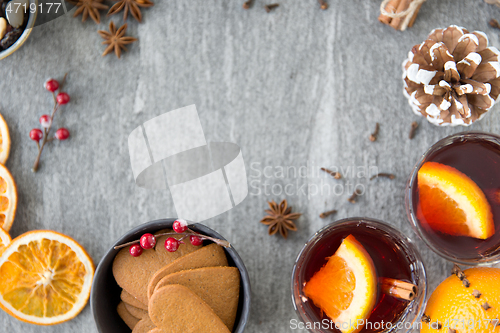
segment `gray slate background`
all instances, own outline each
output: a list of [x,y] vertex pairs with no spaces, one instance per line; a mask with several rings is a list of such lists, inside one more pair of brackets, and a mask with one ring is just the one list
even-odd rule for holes
[[[24,46],[12,56],[0,62],[0,111],[8,122],[12,138],[12,152],[7,164],[18,184],[19,198],[18,212],[11,234],[15,236],[32,229],[51,229],[73,236],[86,248],[97,263],[114,240],[134,226],[154,219],[175,216],[175,210],[168,191],[148,191],[135,187],[129,161],[127,138],[132,129],[158,114],[195,103],[208,141],[230,141],[241,145],[252,192],[237,208],[205,222],[232,242],[245,262],[252,282],[253,300],[248,332],[290,332],[289,321],[296,317],[290,299],[290,275],[294,260],[305,241],[318,229],[332,220],[353,216],[367,216],[387,221],[415,239],[406,219],[403,192],[406,179],[419,156],[435,141],[465,128],[438,128],[413,115],[402,93],[401,63],[413,45],[421,42],[433,28],[457,24],[472,30],[486,31],[493,46],[500,47],[499,32],[486,24],[490,18],[500,18],[500,9],[477,0],[429,0],[422,8],[414,27],[405,32],[398,32],[376,21],[381,0],[330,1],[330,9],[322,12],[315,0],[283,0],[277,10],[267,15],[263,8],[265,1],[257,0],[253,9],[245,11],[240,7],[243,1],[183,0],[157,1],[154,8],[143,11],[144,24],[129,20],[128,34],[140,38],[121,59],[99,57],[104,49],[96,30],[106,28],[110,20],[104,17],[98,28],[90,19],[84,24],[68,15],[36,28]],[[350,193],[309,195],[300,191],[301,185],[324,183],[335,185],[332,179],[289,175],[258,176],[265,166],[298,168],[309,163],[315,174],[320,166],[372,167],[397,174],[397,180],[368,182],[365,176],[346,179],[338,183],[365,184],[366,192],[356,205],[345,201]],[[51,96],[41,87],[47,77],[61,78],[66,71],[70,72],[65,90],[71,95],[72,101],[57,117],[56,126],[66,126],[71,132],[71,140],[49,146],[43,154],[40,171],[34,175],[30,170],[37,150],[28,136],[29,129],[38,126],[38,117],[52,109]],[[285,240],[267,235],[266,227],[259,224],[268,199],[280,200],[286,197],[295,210],[304,213],[298,222],[298,231]],[[53,327],[39,327],[22,323],[0,311],[0,326],[4,332],[89,332],[95,329],[89,305],[75,320]],[[451,264],[433,254],[417,240],[417,245],[425,259],[431,291],[448,274]],[[467,129],[500,133],[500,111],[497,105],[482,121]],[[422,124],[414,141],[407,140],[410,123],[416,119]],[[373,144],[367,139],[376,121],[381,123],[379,140]],[[319,213],[332,207],[340,210],[336,216],[323,220],[318,218]],[[292,195],[280,194],[280,188],[289,183],[295,184]],[[274,184],[275,194],[263,193]],[[120,24],[121,14],[112,18]]]

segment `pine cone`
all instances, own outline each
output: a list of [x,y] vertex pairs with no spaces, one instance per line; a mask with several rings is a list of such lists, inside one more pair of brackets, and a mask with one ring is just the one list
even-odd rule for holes
[[468,126],[485,115],[492,106],[500,93],[500,51],[494,47],[488,47],[488,37],[482,32],[476,31],[470,34],[466,29],[456,26],[451,26],[445,29],[435,29],[422,44],[413,47],[403,65],[404,92],[415,114],[427,117],[428,121],[436,125],[450,126],[461,125]]

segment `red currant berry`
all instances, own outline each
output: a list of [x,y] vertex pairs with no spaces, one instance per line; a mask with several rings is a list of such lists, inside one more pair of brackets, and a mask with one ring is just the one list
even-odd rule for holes
[[176,239],[172,237],[169,237],[165,242],[165,249],[170,252],[175,252],[179,248],[180,242]]
[[147,234],[142,235],[140,239],[140,246],[144,249],[153,249],[156,244],[156,240],[155,236],[149,233],[145,233]]
[[136,245],[132,245],[129,250],[130,254],[134,257],[138,257],[142,254],[143,250],[141,246],[138,244],[134,244]]
[[36,129],[32,129],[29,134],[30,138],[35,141],[39,141],[43,138],[43,134],[42,130],[35,128]]
[[50,79],[45,82],[45,87],[48,91],[53,92],[55,92],[59,87],[59,82],[57,80],[53,79]]
[[43,128],[47,128],[51,125],[52,121],[49,115],[42,115],[39,120],[39,121]]
[[56,98],[58,104],[62,105],[66,104],[70,102],[70,97],[67,93],[63,92],[62,92],[58,94]]
[[55,136],[58,140],[64,140],[68,139],[70,135],[69,131],[65,128],[61,128],[56,131]]
[[197,246],[203,245],[202,244],[202,240],[199,236],[195,236],[191,235],[190,237],[190,241],[192,245]]
[[185,232],[188,228],[188,225],[186,221],[181,219],[177,220],[173,223],[173,230],[177,233],[181,233]]

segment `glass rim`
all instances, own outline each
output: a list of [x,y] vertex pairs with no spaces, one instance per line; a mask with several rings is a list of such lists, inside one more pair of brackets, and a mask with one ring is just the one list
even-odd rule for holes
[[428,247],[435,253],[441,257],[451,262],[458,264],[472,266],[482,266],[500,263],[500,253],[498,253],[489,257],[482,256],[477,258],[460,258],[449,253],[435,245],[432,241],[428,239],[420,224],[417,219],[413,205],[413,188],[415,185],[419,169],[425,162],[429,155],[453,143],[456,138],[462,138],[471,136],[492,138],[498,140],[498,144],[500,148],[500,135],[479,131],[468,131],[453,134],[439,140],[424,152],[414,167],[408,179],[405,191],[405,202],[407,217],[407,219],[411,226],[418,236],[424,243]]
[[[414,267],[422,281],[418,286],[418,293],[414,300],[410,302],[398,320],[395,325],[406,320],[411,310],[416,306],[418,310],[411,322],[411,327],[404,332],[409,332],[413,331],[415,323],[420,320],[424,312],[427,299],[427,273],[421,256],[410,238],[394,227],[387,223],[377,219],[361,217],[351,217],[335,221],[321,228],[311,236],[299,252],[295,260],[291,277],[291,299],[296,313],[301,321],[305,324],[315,322],[303,312],[295,301],[303,296],[297,292],[296,279],[298,280],[298,265],[302,264],[301,259],[304,259],[305,255],[324,234],[333,229],[342,227],[350,224],[359,225],[360,223],[375,227],[387,233],[401,242],[404,248],[415,258]],[[390,330],[382,331],[385,333],[393,332],[398,328],[394,325]],[[319,333],[323,332],[314,330],[309,332]]]

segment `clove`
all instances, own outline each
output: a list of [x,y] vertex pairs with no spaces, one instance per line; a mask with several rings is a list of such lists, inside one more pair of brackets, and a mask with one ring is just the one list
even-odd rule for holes
[[332,210],[324,212],[319,215],[320,218],[325,218],[333,214],[337,213],[337,210]]
[[385,173],[379,173],[375,175],[374,175],[369,179],[372,180],[379,177],[383,177],[391,179],[391,180],[396,178],[397,177],[393,174]]
[[411,126],[409,134],[409,138],[410,140],[414,138],[415,134],[416,131],[419,125],[418,122],[415,121],[411,123]]
[[340,179],[341,178],[341,174],[338,172],[333,171],[326,168],[323,168],[322,166],[321,170],[329,174],[336,179]]
[[378,122],[377,121],[374,132],[370,135],[369,139],[373,142],[377,140],[378,135],[380,126]]
[[353,204],[357,202],[357,198],[360,194],[356,189],[351,196],[347,199],[349,202]]
[[324,10],[328,9],[329,6],[327,2],[325,1],[327,0],[318,0],[321,9]]
[[432,329],[439,330],[442,328],[442,324],[437,321],[432,323],[430,324],[432,325],[430,325]]
[[489,302],[486,302],[482,304],[481,307],[486,311],[490,309],[492,307],[487,303]]
[[456,275],[462,282],[466,277],[464,273],[460,268],[458,265],[454,264],[454,265],[451,272],[452,275]]
[[277,3],[273,3],[275,4],[269,4],[264,6],[265,9],[267,13],[272,12],[270,11],[276,8],[279,7],[279,4]]
[[249,0],[245,2],[244,1],[243,7],[244,9],[248,9],[252,7],[253,5],[254,0]]
[[491,19],[489,22],[489,24],[490,26],[495,28],[500,29],[500,23],[495,19]]
[[430,323],[431,319],[428,315],[424,314],[423,313],[422,318],[421,320],[425,323]]
[[476,298],[480,298],[481,294],[478,290],[474,290],[472,293],[472,295]]

